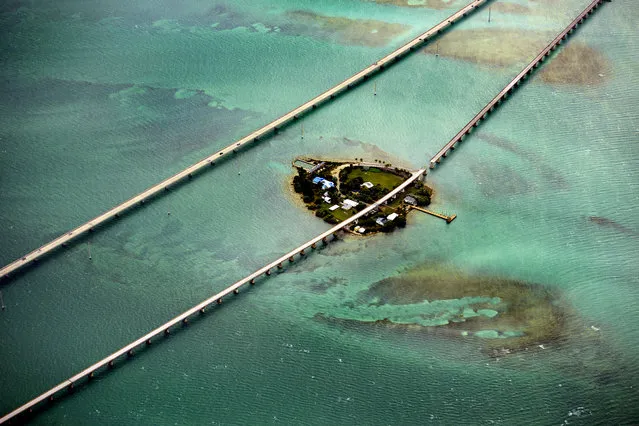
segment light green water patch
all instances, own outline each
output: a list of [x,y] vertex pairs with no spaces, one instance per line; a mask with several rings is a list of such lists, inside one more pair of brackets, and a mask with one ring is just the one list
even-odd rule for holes
[[499,313],[498,311],[490,309],[479,309],[477,312],[477,314],[485,316],[489,318],[492,318],[498,315]]
[[500,335],[498,331],[494,330],[481,330],[474,332],[474,335],[481,338],[491,339],[495,339],[500,337]]
[[188,99],[194,96],[198,93],[198,91],[189,89],[177,89],[174,95],[175,99]]
[[162,19],[156,21],[152,23],[152,27],[161,30],[165,32],[178,32],[183,29],[181,25],[176,20],[170,19]]
[[261,33],[266,33],[274,30],[270,27],[260,22],[259,22],[257,23],[252,24],[252,28]]
[[465,319],[466,317],[466,319],[475,317],[480,315],[475,311],[476,310],[469,308],[467,308],[463,310],[462,314]]
[[354,320],[372,323],[380,321],[404,325],[417,325],[427,327],[447,325],[451,322],[462,322],[468,317],[460,315],[460,312],[474,311],[469,306],[488,302],[488,298],[476,297],[465,297],[460,299],[427,301],[406,305],[391,305],[387,304],[377,305],[373,304],[367,305],[343,306],[322,314],[348,320]]

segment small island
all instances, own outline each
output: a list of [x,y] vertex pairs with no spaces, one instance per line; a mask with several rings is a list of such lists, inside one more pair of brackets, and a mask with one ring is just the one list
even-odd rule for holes
[[[398,186],[412,175],[408,170],[394,167],[390,164],[378,162],[366,163],[361,159],[353,163],[317,160],[310,158],[297,158],[292,165],[298,170],[292,182],[295,192],[301,195],[305,204],[309,210],[314,211],[316,216],[331,224],[340,223],[380,199]],[[361,235],[379,232],[391,232],[398,227],[402,228],[406,226],[406,215],[411,208],[429,206],[433,190],[419,181],[402,193],[378,208],[373,213],[359,219],[348,231]]]

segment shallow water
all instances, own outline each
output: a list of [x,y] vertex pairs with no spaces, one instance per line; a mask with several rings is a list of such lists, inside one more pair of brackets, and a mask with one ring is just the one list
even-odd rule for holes
[[[458,214],[452,225],[416,212],[404,231],[362,239],[348,238],[325,248],[264,282],[34,417],[34,424],[192,423],[417,424],[563,424],[629,424],[639,415],[630,401],[636,400],[639,276],[635,260],[639,248],[637,114],[639,71],[637,12],[630,0],[606,3],[572,37],[606,54],[614,72],[602,86],[550,86],[533,77],[427,178],[436,191],[432,208]],[[357,71],[449,15],[463,3],[455,1],[448,10],[405,8],[360,1],[177,2],[68,1],[54,3],[17,1],[1,6],[0,165],[0,261],[7,263],[247,133]],[[329,227],[293,202],[287,183],[293,158],[302,155],[372,160],[384,156],[414,169],[422,165],[513,77],[525,63],[499,68],[417,53],[303,120],[304,136],[297,124],[90,236],[92,260],[88,260],[87,239],[49,258],[1,287],[7,308],[0,316],[0,412],[5,413]],[[411,331],[317,321],[319,312],[350,312],[359,294],[378,281],[422,264],[441,265],[464,274],[513,278],[558,289],[574,309],[584,333],[597,333],[598,344],[579,338],[497,359],[485,355],[478,339],[429,335]],[[341,43],[294,22],[286,12],[300,10],[323,15],[401,23],[412,28],[379,48]],[[459,28],[494,27],[559,32],[588,2],[572,0],[564,2],[534,2],[538,14],[525,16],[494,13],[488,25],[486,9],[467,19]]]

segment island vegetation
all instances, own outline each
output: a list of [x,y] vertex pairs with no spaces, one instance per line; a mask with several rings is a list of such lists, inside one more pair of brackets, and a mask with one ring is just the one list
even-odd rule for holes
[[[292,181],[295,192],[301,195],[306,207],[327,223],[336,224],[347,219],[383,197],[412,175],[408,170],[394,167],[390,164],[381,162],[365,163],[360,159],[353,163],[314,160],[309,158],[295,159],[293,166],[298,170]],[[432,189],[418,182],[377,209],[373,213],[359,219],[347,230],[361,235],[379,232],[391,232],[398,227],[402,228],[406,226],[406,216],[412,206],[426,206],[430,204]]]

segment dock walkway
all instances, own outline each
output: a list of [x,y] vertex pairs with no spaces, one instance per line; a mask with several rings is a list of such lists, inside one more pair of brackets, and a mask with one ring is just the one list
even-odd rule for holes
[[411,206],[408,208],[414,209],[433,216],[444,220],[448,223],[450,223],[458,216],[455,214],[449,216],[439,213],[435,212],[431,210],[422,208],[417,206]]
[[464,7],[438,24],[374,63],[338,84],[268,124],[217,152],[209,156],[139,194],[78,227],[49,242],[0,269],[0,279],[5,279],[13,272],[27,265],[59,247],[72,241],[108,221],[162,193],[174,185],[192,177],[196,173],[214,165],[216,161],[229,155],[241,148],[259,141],[264,135],[274,132],[324,103],[333,99],[340,94],[354,87],[361,82],[395,62],[410,52],[421,46],[433,37],[439,34],[490,0],[475,0]]
[[554,39],[494,98],[465,126],[441,149],[431,158],[429,167],[432,169],[455,148],[456,144],[462,141],[465,136],[470,134],[473,128],[478,126],[480,121],[486,118],[489,113],[493,111],[498,105],[520,85],[525,78],[531,75],[534,71],[567,37],[571,33],[605,1],[611,0],[595,0],[582,12]]

